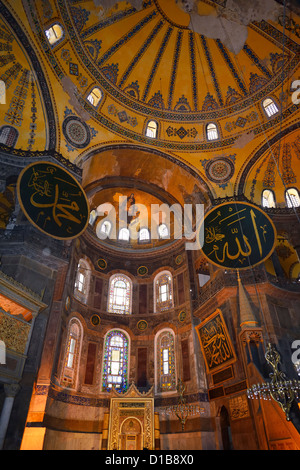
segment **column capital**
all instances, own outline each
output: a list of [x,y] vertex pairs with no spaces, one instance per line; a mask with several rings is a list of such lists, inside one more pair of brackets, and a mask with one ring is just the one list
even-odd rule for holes
[[13,383],[11,384],[4,384],[4,389],[6,397],[15,397],[19,391],[21,387],[20,386],[18,383]]

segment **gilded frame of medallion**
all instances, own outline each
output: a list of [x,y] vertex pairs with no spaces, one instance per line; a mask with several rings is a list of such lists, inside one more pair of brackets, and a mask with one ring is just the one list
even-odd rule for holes
[[[64,166],[44,160],[39,160],[41,161],[30,163],[24,168],[23,168],[18,177],[16,188],[17,195],[20,206],[24,214],[29,222],[36,228],[43,233],[54,239],[61,240],[72,240],[79,237],[86,229],[88,225],[89,221],[89,213],[90,211],[89,202],[85,192],[81,185],[75,177]],[[32,168],[39,165],[45,165],[48,167],[53,167],[65,173],[70,179],[80,192],[82,196],[82,201],[84,201],[87,210],[85,223],[79,231],[73,235],[67,236],[58,236],[51,232],[44,229],[41,225],[37,224],[30,213],[29,213],[27,208],[25,207],[21,192],[21,185],[23,176]]]
[[[236,362],[237,359],[227,327],[225,323],[224,318],[220,309],[217,309],[196,327],[198,337],[206,367],[207,373],[211,374],[221,370]],[[216,331],[216,335],[209,335],[209,330]],[[219,355],[217,353],[219,345]]]

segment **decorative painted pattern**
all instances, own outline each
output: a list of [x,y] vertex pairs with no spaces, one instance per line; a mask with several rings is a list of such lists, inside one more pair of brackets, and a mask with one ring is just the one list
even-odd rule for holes
[[216,43],[232,74],[237,84],[242,92],[246,95],[247,95],[247,90],[243,82],[240,78],[240,76],[235,66],[232,61],[228,52],[226,48],[219,39],[218,40],[217,38]]
[[200,37],[203,48],[205,55],[209,68],[211,76],[218,98],[220,106],[223,106],[223,100],[219,84],[217,79],[213,62],[205,37],[201,34]]
[[187,137],[195,139],[197,137],[198,133],[196,129],[194,129],[196,128],[186,129],[182,126],[179,128],[178,129],[171,126],[169,126],[166,130],[166,135],[167,133],[168,137],[175,136],[179,137],[181,139]]
[[138,23],[127,33],[116,42],[99,60],[97,65],[101,67],[117,50],[127,42],[143,27],[147,24],[157,15],[157,11],[153,11],[149,14]]
[[138,62],[150,45],[162,27],[163,26],[163,22],[161,19],[154,28],[149,36],[142,46],[139,51],[132,60],[123,75],[119,83],[119,87],[121,88],[134,68],[134,67]]
[[191,31],[189,34],[189,39],[190,59],[191,70],[192,82],[192,92],[193,96],[194,110],[197,111],[198,107],[198,103],[197,82],[197,76],[195,62],[195,52],[194,35]]
[[248,44],[245,44],[243,48],[243,50],[246,54],[259,69],[260,70],[269,78],[273,77],[272,76],[272,75],[268,69],[259,58]]
[[170,109],[172,108],[173,92],[174,92],[175,80],[177,74],[178,68],[178,64],[180,53],[182,42],[183,33],[180,29],[177,34],[177,36],[174,54],[172,68],[170,84],[169,88],[168,101],[168,108]]
[[159,64],[161,60],[166,47],[169,39],[173,30],[170,26],[165,34],[165,35],[157,54],[151,69],[151,72],[146,85],[143,95],[143,101],[145,101],[148,95],[150,87],[152,83]]

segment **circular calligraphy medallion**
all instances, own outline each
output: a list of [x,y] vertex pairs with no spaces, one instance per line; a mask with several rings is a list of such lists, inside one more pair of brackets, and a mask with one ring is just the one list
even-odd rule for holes
[[179,265],[181,264],[183,260],[183,256],[181,254],[177,256],[175,260],[175,262],[178,266]]
[[100,323],[100,319],[99,315],[95,314],[93,314],[90,319],[91,324],[94,326],[98,326]]
[[185,310],[182,310],[178,315],[178,319],[180,322],[184,322],[186,318],[186,314],[187,315]]
[[266,213],[258,207],[249,203],[237,201],[224,203],[211,209],[205,216],[199,227],[198,233],[199,241],[203,255],[212,263],[220,267],[237,270],[244,269],[255,266],[261,263],[270,256],[275,248],[276,240],[276,230],[272,221]]
[[62,127],[63,133],[67,141],[73,146],[77,148],[83,148],[87,146],[90,142],[91,137],[89,128],[85,122],[81,121],[78,117],[74,116],[68,116],[63,122]]
[[144,320],[140,320],[137,324],[138,329],[141,331],[143,331],[147,329],[148,325],[148,323]]
[[207,163],[205,167],[205,171],[207,176],[212,182],[219,183],[223,183],[228,181],[233,176],[234,172],[234,164],[230,159],[222,157],[224,158],[218,158],[214,159]]
[[107,264],[106,260],[102,259],[98,259],[97,262],[98,267],[102,270],[106,269],[107,265]]
[[87,227],[89,219],[89,204],[84,191],[76,179],[67,171],[59,165],[47,162],[38,162],[28,165],[20,174],[17,183],[17,192],[19,201],[22,209],[29,221],[42,232],[56,239],[72,239],[79,236]]
[[148,272],[148,268],[144,266],[140,266],[137,270],[137,272],[139,276],[143,276],[147,274]]

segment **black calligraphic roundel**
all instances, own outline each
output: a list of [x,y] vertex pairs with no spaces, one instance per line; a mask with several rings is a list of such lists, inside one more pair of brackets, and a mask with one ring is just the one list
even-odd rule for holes
[[255,266],[262,262],[270,256],[275,248],[276,238],[276,230],[273,223],[267,214],[261,209],[250,203],[234,201],[225,203],[215,207],[206,214],[200,227],[199,234],[202,234],[203,240],[199,240],[202,245],[202,252],[207,259],[214,264],[221,267],[231,269],[245,269]]
[[86,229],[89,219],[89,206],[87,198],[83,189],[76,179],[67,171],[60,166],[49,162],[38,162],[29,165],[23,170],[19,176],[17,184],[17,192],[19,201],[23,211],[30,222],[41,231],[56,239],[71,239],[77,237]]

